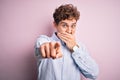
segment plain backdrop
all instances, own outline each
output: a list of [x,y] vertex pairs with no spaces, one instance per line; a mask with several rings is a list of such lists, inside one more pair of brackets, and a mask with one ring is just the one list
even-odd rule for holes
[[99,66],[99,68],[100,72],[97,80],[120,80],[120,69],[119,71],[120,65],[120,13],[120,1],[118,0],[42,0],[0,0],[0,80],[36,80],[37,75],[36,62],[35,56],[34,53],[34,47],[36,39],[39,35],[44,34],[50,36],[54,30],[53,23],[52,25],[53,21],[52,15],[54,11],[54,9],[62,4],[70,3],[75,5],[80,11],[81,15],[77,25],[76,37],[77,39],[85,44],[90,54],[95,60]]

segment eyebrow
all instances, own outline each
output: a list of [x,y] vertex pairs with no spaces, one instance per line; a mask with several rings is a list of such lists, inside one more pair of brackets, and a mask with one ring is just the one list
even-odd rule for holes
[[60,24],[64,24],[62,23],[68,24],[65,22],[60,22]]
[[[65,22],[60,22],[60,24],[64,24],[62,23],[67,24],[66,22]],[[72,25],[77,23],[75,22],[76,23],[72,23]]]

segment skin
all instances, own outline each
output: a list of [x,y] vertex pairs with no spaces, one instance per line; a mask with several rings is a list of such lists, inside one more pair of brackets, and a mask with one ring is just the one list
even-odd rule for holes
[[[54,22],[55,23],[53,23],[55,28],[57,32],[57,36],[64,42],[66,43],[66,45],[70,51],[73,51],[73,48],[76,44],[77,46],[75,38],[76,24],[77,21],[73,18],[71,19],[66,19],[59,22],[58,25]],[[62,55],[61,46],[59,42],[48,42],[50,43],[45,43],[41,45],[40,50],[43,58],[53,58],[53,59],[62,57]]]

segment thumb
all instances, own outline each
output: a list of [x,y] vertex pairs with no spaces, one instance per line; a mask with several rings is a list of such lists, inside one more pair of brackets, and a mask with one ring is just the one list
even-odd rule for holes
[[62,53],[60,52],[56,54],[56,58],[58,58],[62,57]]
[[59,58],[63,56],[60,48],[59,47],[56,51],[56,58]]

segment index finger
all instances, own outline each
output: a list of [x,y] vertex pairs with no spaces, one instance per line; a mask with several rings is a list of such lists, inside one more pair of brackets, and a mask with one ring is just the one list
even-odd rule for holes
[[50,55],[52,58],[56,58],[56,53],[55,46],[55,42],[50,42]]
[[56,42],[56,58],[58,58],[62,57],[61,47],[59,42]]

